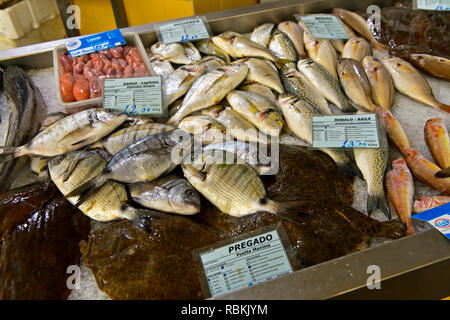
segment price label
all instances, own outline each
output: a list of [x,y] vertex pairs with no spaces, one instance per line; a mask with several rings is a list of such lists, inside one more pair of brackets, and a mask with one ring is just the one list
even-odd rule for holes
[[414,9],[433,10],[442,10],[446,11],[450,10],[450,0],[415,0],[414,3]]
[[181,20],[171,23],[165,24],[159,27],[158,31],[159,40],[166,44],[178,42],[191,41],[209,38],[212,37],[207,27],[204,19],[200,17],[197,18],[187,19]]
[[296,14],[295,16],[297,20],[302,22],[312,34],[314,38],[321,39],[349,39],[350,37],[344,28],[339,18],[334,15],[324,15],[320,14],[316,15],[302,15]]
[[114,30],[92,35],[73,40],[69,40],[66,44],[66,47],[69,53],[72,58],[86,54],[108,49],[114,47],[125,45],[126,43],[119,29]]
[[425,221],[427,222],[436,229],[449,239],[450,239],[450,203],[448,203],[437,207],[418,214],[412,216],[412,218],[419,220]]
[[268,232],[246,238],[236,242],[225,245],[209,251],[200,253],[200,257],[204,270],[210,292],[212,296],[220,295],[232,291],[257,284],[293,272],[291,265],[282,240],[278,231],[274,230]]
[[156,76],[152,77],[121,78],[117,79],[104,79],[104,86],[103,107],[105,108],[118,110],[125,113],[133,115],[163,115],[162,92],[162,81],[161,76]]
[[380,146],[377,123],[377,119],[375,114],[363,114],[359,115],[320,116],[314,116],[312,119],[312,125],[313,147],[322,148],[379,148]]

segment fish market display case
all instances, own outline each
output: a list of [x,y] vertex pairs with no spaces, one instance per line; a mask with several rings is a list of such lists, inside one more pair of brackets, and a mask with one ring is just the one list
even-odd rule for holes
[[[449,296],[450,280],[448,273],[450,269],[450,242],[435,229],[427,230],[399,239],[300,270],[288,275],[218,297],[218,299],[301,299],[356,298],[374,298],[387,299],[391,298],[438,299]],[[262,4],[212,13],[205,15],[214,34],[230,30],[242,33],[247,33],[260,24],[269,22],[276,23],[286,20],[293,20],[294,13],[326,13],[337,7],[353,10],[365,10],[369,5],[392,6],[395,1],[363,0],[359,1],[337,0],[314,0],[312,1],[282,1]],[[53,66],[52,49],[62,44],[67,40],[59,40],[0,52],[0,63],[7,65],[17,64],[26,69],[47,68]],[[145,48],[149,48],[158,39],[154,30],[158,23],[121,29],[124,32],[134,32],[138,34]],[[365,287],[372,272],[370,266],[380,267],[381,289],[370,290]]]

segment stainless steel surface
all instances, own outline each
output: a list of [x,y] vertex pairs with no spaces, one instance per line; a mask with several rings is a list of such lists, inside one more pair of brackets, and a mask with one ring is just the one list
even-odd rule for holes
[[[345,294],[365,287],[368,278],[367,267],[371,265],[378,265],[381,270],[381,291],[389,290],[389,286],[382,285],[395,277],[414,273],[421,275],[420,270],[428,270],[429,266],[447,265],[450,258],[450,242],[435,230],[430,230],[390,242],[384,245],[345,256],[337,259],[304,269],[283,277],[222,296],[219,299],[324,299],[332,297],[341,297]],[[333,7],[342,7],[352,10],[364,10],[369,5],[392,5],[394,1],[372,0],[349,1],[345,0],[291,1],[289,0],[233,9],[212,13],[205,15],[209,22],[213,32],[218,33],[228,30],[240,32],[249,32],[257,25],[264,22],[278,22],[285,19],[293,20],[293,13],[300,13],[329,12]],[[15,49],[0,51],[0,64],[18,64],[26,68],[40,68],[52,66],[52,48],[63,43],[67,40],[59,40]],[[149,47],[156,39],[154,31],[156,23],[121,29],[125,31],[133,31],[139,34],[145,47]],[[438,283],[445,288],[450,288],[450,277],[442,277],[442,273],[430,274],[429,283]]]

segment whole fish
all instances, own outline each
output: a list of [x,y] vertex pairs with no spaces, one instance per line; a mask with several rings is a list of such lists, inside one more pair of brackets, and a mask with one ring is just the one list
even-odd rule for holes
[[197,62],[202,58],[200,53],[196,46],[190,42],[183,42],[183,46],[186,53],[186,55],[191,62]]
[[414,212],[416,213],[420,213],[434,208],[439,206],[450,202],[450,196],[428,196],[426,197],[421,197],[415,200],[414,203]]
[[411,220],[411,214],[413,205],[414,187],[414,183],[412,175],[405,161],[401,158],[392,161],[392,170],[386,173],[385,181],[388,199],[402,222],[406,224],[406,231],[408,235],[415,233]]
[[115,132],[102,140],[94,144],[89,147],[90,149],[99,148],[104,149],[110,153],[111,155],[115,155],[125,147],[135,143],[142,139],[147,137],[153,134],[166,131],[171,131],[176,129],[176,127],[169,125],[158,123],[146,123],[148,124],[135,125],[125,128]]
[[279,136],[283,124],[281,116],[277,111],[278,107],[272,100],[254,93],[240,90],[232,90],[227,96],[227,100],[233,109],[259,129],[269,135],[275,136]]
[[200,52],[208,56],[212,55],[217,57],[224,61],[226,64],[230,64],[230,58],[228,54],[215,45],[211,39],[203,39],[198,41],[197,42],[196,40],[195,45]]
[[395,94],[395,90],[393,81],[389,73],[380,61],[375,58],[371,56],[367,56],[362,60],[362,65],[364,69],[370,84],[371,88],[372,98],[374,103],[379,106],[386,110],[390,110],[391,107],[394,101]]
[[[341,53],[343,52],[345,44],[343,39],[339,39],[335,40],[331,40],[330,39],[331,43],[336,50],[337,51]],[[349,38],[357,37],[357,36],[349,26],[342,21],[339,21],[343,24],[342,25],[349,36]]]
[[218,122],[212,118],[207,116],[199,115],[192,115],[183,119],[179,124],[179,128],[194,135],[195,139],[205,145],[213,143],[225,141],[226,139],[226,129]]
[[325,98],[336,106],[343,111],[355,111],[354,107],[350,104],[347,98],[341,89],[339,82],[323,67],[319,64],[309,59],[303,59],[298,61],[298,69],[309,81],[309,83],[313,85],[317,91],[319,91],[322,95]]
[[256,83],[252,84],[248,84],[242,85],[238,88],[241,90],[252,92],[266,97],[275,101],[277,100],[276,96],[270,88],[264,85],[258,84],[259,83]]
[[267,59],[277,63],[278,58],[267,49],[263,46],[253,41],[249,40],[238,34],[234,32],[225,32],[221,34],[213,37],[212,40],[214,44],[226,52],[231,56],[235,58],[253,57],[257,57]]
[[248,67],[248,72],[245,79],[246,82],[256,82],[266,86],[282,94],[284,91],[283,85],[281,83],[277,68],[273,64],[273,63],[267,60],[254,58],[250,58],[242,60]]
[[163,83],[162,89],[163,101],[163,106],[164,110],[168,111],[168,106],[176,100],[184,95],[190,88],[195,81],[196,80],[205,73],[206,66],[203,64],[194,64],[190,65],[185,65],[180,67],[170,74],[167,77]]
[[170,61],[166,60],[160,55],[159,55],[154,54],[149,56],[150,62],[151,67],[155,75],[160,75],[161,77],[164,82],[167,77],[167,76],[173,72],[174,72],[174,69]]
[[192,62],[187,55],[185,49],[181,43],[175,43],[165,44],[161,42],[158,42],[151,46],[151,52],[162,57],[162,61],[169,61],[176,64],[188,64]]
[[54,123],[41,132],[28,143],[20,147],[4,148],[4,152],[11,159],[27,155],[50,157],[83,148],[97,141],[110,133],[119,126],[127,119],[127,115],[116,111],[92,108],[68,116]]
[[377,41],[374,37],[369,26],[372,24],[364,20],[361,16],[356,13],[340,8],[333,8],[332,13],[336,15],[354,30],[368,40],[374,45],[379,48],[384,50],[385,46]]
[[432,90],[428,83],[422,75],[409,63],[397,57],[391,56],[386,56],[380,60],[389,72],[393,80],[396,89],[403,94],[408,96],[413,99],[442,111],[450,113],[450,106],[437,101],[433,94]]
[[450,195],[450,178],[438,178],[434,176],[441,169],[433,163],[428,160],[424,157],[418,152],[412,148],[408,148],[405,153],[405,159],[410,169],[416,178],[423,183],[440,192],[446,195]]
[[[179,142],[179,138],[186,136],[181,133],[173,131],[167,131],[154,134],[140,140],[134,144],[127,146],[115,155],[108,163],[96,178],[82,185],[66,196],[83,195],[78,201],[81,202],[103,185],[109,180],[125,183],[149,182],[156,179],[164,174],[171,172],[181,161],[180,156],[177,156],[176,151],[184,151],[184,147],[190,147]],[[185,141],[185,143],[192,145],[192,141]],[[172,153],[175,149],[175,154]]]
[[360,62],[350,58],[342,58],[338,60],[337,66],[340,82],[346,94],[354,104],[361,108],[371,111],[375,111],[375,105],[372,100],[372,96],[370,84],[366,74]]
[[250,39],[252,41],[258,43],[258,44],[267,48],[272,34],[272,32],[275,26],[271,23],[267,23],[259,26],[255,28],[251,34]]
[[196,80],[186,95],[182,105],[176,114],[169,119],[168,124],[176,125],[186,116],[194,112],[214,105],[220,102],[226,95],[243,81],[248,71],[248,67],[242,63],[241,64],[237,63],[206,74]]
[[384,177],[388,161],[388,147],[386,135],[379,132],[380,146],[379,148],[353,148],[356,163],[363,175],[368,187],[367,213],[371,215],[376,209],[380,209],[384,215],[390,219],[391,215],[384,190]]
[[170,175],[151,182],[133,184],[129,185],[130,194],[132,199],[144,207],[164,212],[186,215],[193,215],[200,212],[200,198],[197,192],[187,180],[173,175]]
[[297,52],[299,58],[306,58],[307,56],[306,52],[305,51],[303,39],[303,30],[297,23],[290,21],[283,21],[278,24],[278,29],[289,37]]
[[[433,118],[427,120],[424,129],[425,140],[429,150],[434,160],[438,166],[444,170],[450,168],[450,140],[448,132],[444,122],[442,118]],[[441,176],[441,174],[437,172],[437,176]]]
[[332,113],[326,100],[311,84],[305,76],[297,70],[294,63],[289,63],[284,65],[281,69],[281,77],[286,91],[297,98],[301,99],[306,101],[319,111],[321,113],[331,115]]
[[376,106],[376,111],[379,117],[384,120],[384,124],[386,129],[386,132],[389,138],[394,144],[403,155],[406,151],[411,146],[407,136],[403,129],[401,125],[391,112],[380,107]]
[[278,58],[289,61],[296,62],[298,58],[298,55],[295,46],[287,35],[277,29],[273,33],[270,39],[268,47]]
[[310,32],[305,30],[304,33],[304,39],[305,47],[308,53],[309,58],[314,61],[321,65],[337,80],[338,78],[336,71],[336,65],[338,57],[336,52],[330,41],[326,39],[315,39]]
[[345,44],[344,48],[342,52],[342,58],[351,58],[356,60],[360,62],[367,56],[370,56],[372,53],[370,45],[364,38],[356,37],[352,38],[350,38]]
[[450,60],[446,58],[442,57],[425,54],[410,54],[409,59],[413,65],[425,72],[433,76],[441,78],[445,80],[450,80]]
[[213,56],[205,56],[207,57],[203,57],[199,62],[198,60],[198,65],[204,65],[206,69],[205,68],[205,73],[212,72],[216,70],[221,68],[227,64],[221,59],[217,57]]

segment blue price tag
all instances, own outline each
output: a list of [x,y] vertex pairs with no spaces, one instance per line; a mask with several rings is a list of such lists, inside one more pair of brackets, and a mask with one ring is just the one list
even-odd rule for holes
[[69,53],[72,58],[86,54],[108,49],[114,47],[115,47],[127,44],[121,33],[119,29],[109,31],[72,40],[66,43],[66,47]]
[[448,203],[437,207],[418,214],[412,216],[412,218],[423,221],[427,222],[449,239],[450,239],[450,203]]

